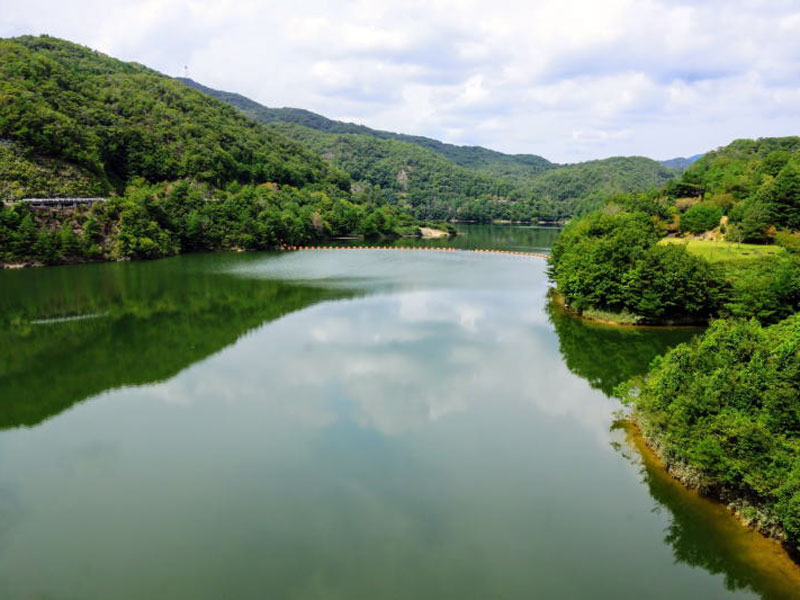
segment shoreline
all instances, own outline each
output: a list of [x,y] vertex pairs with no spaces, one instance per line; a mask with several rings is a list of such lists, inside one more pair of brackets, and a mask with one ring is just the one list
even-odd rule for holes
[[[289,246],[282,245],[270,248],[259,248],[247,249],[239,247],[222,248],[210,250],[179,252],[162,256],[133,258],[129,257],[116,258],[98,257],[70,257],[66,259],[50,263],[35,259],[12,262],[6,262],[0,261],[0,270],[15,270],[88,264],[134,262],[143,262],[163,259],[181,255],[217,253],[216,254],[253,252],[278,252],[290,250]],[[443,230],[429,228],[432,233],[429,237],[421,233],[388,235],[379,236],[376,240],[421,239],[423,240],[457,237]],[[311,247],[334,241],[368,241],[362,236],[346,236],[316,240],[300,247]]]
[[684,323],[630,323],[601,318],[578,312],[567,305],[562,295],[557,292],[555,288],[551,288],[548,292],[548,298],[552,305],[556,307],[568,316],[578,319],[588,324],[603,327],[608,327],[639,330],[645,330],[650,329],[661,330],[665,329],[698,330],[703,329],[708,326],[708,322]]
[[501,219],[493,219],[488,222],[483,222],[475,220],[461,219],[453,219],[448,222],[454,223],[478,225],[533,225],[541,227],[549,227],[556,228],[565,226],[568,220],[551,221],[539,220],[524,220],[520,221]]
[[745,499],[726,495],[725,491],[713,486],[706,486],[700,473],[689,465],[671,464],[665,460],[660,450],[660,445],[655,437],[647,434],[646,429],[634,413],[624,418],[621,422],[631,445],[642,455],[642,461],[656,468],[673,482],[681,486],[684,491],[712,503],[723,510],[743,528],[754,535],[765,544],[772,546],[772,550],[780,553],[792,568],[800,585],[800,554],[785,543],[785,534],[779,525],[765,523],[760,519],[748,519],[742,511],[748,508],[756,510],[765,521],[771,517],[761,508],[751,504]]

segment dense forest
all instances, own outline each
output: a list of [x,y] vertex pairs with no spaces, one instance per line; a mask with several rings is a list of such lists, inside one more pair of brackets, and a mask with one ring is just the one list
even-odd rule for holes
[[[140,65],[121,62],[81,46],[49,37],[26,37],[0,41],[0,169],[0,195],[6,202],[0,206],[0,262],[38,261],[47,263],[91,259],[149,258],[195,250],[271,248],[339,235],[392,235],[416,230],[414,219],[400,208],[387,205],[380,192],[371,188],[353,192],[349,175],[335,168],[300,143],[251,120],[232,107]],[[108,197],[87,210],[47,211],[12,201],[27,197],[62,197],[67,196]]]
[[705,334],[677,347],[654,361],[647,377],[627,383],[620,391],[623,399],[634,406],[636,421],[672,472],[684,481],[730,504],[745,520],[764,532],[784,539],[791,550],[800,555],[800,374],[800,314],[765,328],[755,320],[718,320]]
[[559,166],[540,156],[528,154],[509,155],[477,146],[460,146],[421,136],[416,136],[373,129],[362,125],[333,120],[307,110],[292,108],[269,108],[238,94],[215,90],[202,85],[188,78],[177,78],[187,85],[216,97],[238,108],[256,120],[263,123],[289,123],[329,134],[356,134],[383,140],[393,140],[411,143],[436,153],[459,166],[494,176],[508,177],[518,181]]
[[[534,155],[507,155],[478,147],[461,147],[426,138],[389,133],[338,122],[298,109],[269,109],[240,96],[169,78],[138,64],[125,63],[78,45],[46,36],[0,40],[0,93],[5,99],[0,108],[0,261],[6,263],[44,262],[155,257],[195,250],[271,248],[344,235],[369,236],[411,234],[417,230],[416,220],[523,221],[562,220],[595,206],[602,195],[652,188],[673,176],[673,172],[645,158],[618,158],[561,167]],[[110,200],[86,210],[54,211],[13,204],[15,200],[34,197],[104,197]]]
[[[800,186],[800,138],[774,138],[755,141],[741,140],[708,154],[689,167],[680,179],[668,182],[662,189],[645,193],[610,197],[602,208],[570,223],[555,245],[550,263],[550,273],[566,303],[578,312],[624,313],[627,320],[655,323],[681,321],[706,322],[710,317],[753,316],[766,323],[783,319],[800,308]],[[744,241],[759,245],[741,245]]]
[[655,191],[612,197],[599,209],[571,222],[556,242],[549,264],[550,274],[564,303],[572,310],[590,317],[626,323],[703,323],[715,318],[707,332],[654,360],[648,374],[621,385],[616,392],[633,407],[633,416],[647,440],[678,479],[728,503],[744,520],[784,541],[791,552],[800,552],[800,286],[800,137],[739,140],[706,155],[688,167],[682,177]]
[[355,182],[382,188],[388,201],[408,207],[417,217],[425,219],[454,219],[483,222],[495,220],[528,221],[544,220],[561,221],[596,208],[607,195],[646,190],[660,186],[677,175],[677,171],[650,159],[641,157],[618,157],[569,165],[556,165],[537,155],[509,155],[474,146],[457,146],[418,136],[412,136],[371,129],[361,125],[336,121],[305,110],[290,108],[268,108],[238,94],[211,89],[189,79],[179,79],[189,86],[227,102],[251,117],[290,137],[308,145],[332,164],[348,173]]

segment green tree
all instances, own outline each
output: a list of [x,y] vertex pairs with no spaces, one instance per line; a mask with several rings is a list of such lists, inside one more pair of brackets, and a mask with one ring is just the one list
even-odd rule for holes
[[787,317],[800,310],[800,256],[779,256],[766,259],[762,259],[742,272],[734,281],[729,301],[724,306],[731,316],[746,318],[754,317],[763,323],[774,323]]
[[749,198],[735,207],[731,214],[732,227],[726,237],[729,241],[742,242],[764,243],[769,241],[769,228],[772,221],[771,204],[764,198],[766,194],[762,194],[760,198]]
[[67,222],[60,228],[58,236],[59,243],[58,244],[60,255],[64,257],[77,257],[83,255],[83,249],[80,240],[74,231],[71,223]]
[[663,322],[673,320],[705,321],[715,313],[721,300],[724,287],[720,275],[714,267],[701,258],[691,255],[684,246],[670,245],[655,245],[647,250],[640,260],[623,276],[629,298],[626,308],[652,322]]
[[569,306],[578,311],[594,308],[619,312],[629,307],[631,298],[624,277],[659,239],[661,231],[656,222],[649,216],[643,213],[628,213],[610,214],[598,211],[571,222],[564,230],[554,244],[549,261],[549,273]]
[[800,404],[796,401],[800,394],[800,315],[795,315],[766,329],[753,320],[717,320],[704,334],[656,359],[647,375],[618,388],[623,400],[633,406],[635,419],[658,448],[667,465],[691,472],[706,488],[729,500],[734,499],[753,505],[765,514],[768,521],[784,527],[790,546],[800,551]]
[[699,234],[718,227],[723,213],[720,208],[704,203],[700,203],[692,206],[680,217],[680,231],[686,233]]
[[792,230],[800,230],[800,167],[791,163],[784,166],[778,174],[774,181],[774,188],[772,202],[772,210],[774,217],[774,224]]

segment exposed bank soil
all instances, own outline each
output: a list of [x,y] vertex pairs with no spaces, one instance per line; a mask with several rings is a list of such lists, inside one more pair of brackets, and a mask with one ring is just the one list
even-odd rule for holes
[[[768,541],[779,548],[796,569],[795,575],[800,583],[800,554],[786,544],[786,534],[776,519],[761,507],[754,505],[745,498],[739,497],[730,491],[713,484],[697,469],[688,464],[671,462],[665,458],[662,445],[656,437],[648,434],[646,427],[635,414],[625,423],[631,442],[640,452],[644,460],[655,466],[688,490],[723,507],[745,527],[760,534]],[[797,596],[800,597],[800,588]]]
[[446,231],[429,227],[420,227],[419,229],[422,239],[437,239],[449,237],[451,235]]
[[[32,260],[8,263],[0,262],[0,269],[16,269],[51,266],[58,266],[107,262],[115,262],[113,260],[102,258],[71,257],[62,259],[55,263],[46,263],[36,260]],[[116,261],[117,262],[125,262],[132,259],[124,258]]]
[[32,267],[36,267],[45,266],[44,263],[37,261],[25,261],[27,262],[9,263],[0,263],[0,268],[5,269],[18,269]]

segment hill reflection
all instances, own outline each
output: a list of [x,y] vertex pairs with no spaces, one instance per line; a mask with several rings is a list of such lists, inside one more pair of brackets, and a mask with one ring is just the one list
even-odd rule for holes
[[85,399],[110,389],[161,381],[221,350],[255,327],[323,300],[348,296],[348,292],[282,282],[246,279],[210,269],[197,269],[198,257],[181,258],[131,265],[95,265],[19,273],[5,279],[0,304],[0,429],[35,425]]

